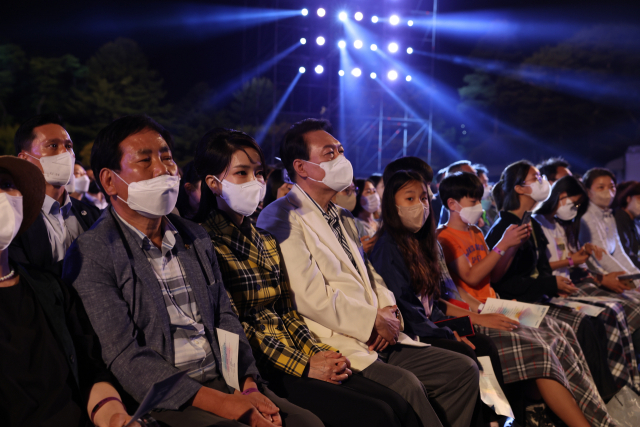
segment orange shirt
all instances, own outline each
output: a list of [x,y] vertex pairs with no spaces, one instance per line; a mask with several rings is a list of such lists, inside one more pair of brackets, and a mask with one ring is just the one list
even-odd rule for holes
[[[476,226],[471,226],[469,231],[461,231],[443,225],[439,230],[438,239],[442,247],[447,265],[450,264],[464,254],[472,267],[487,256],[488,252],[487,246],[481,231]],[[456,274],[452,271],[450,271],[451,276],[456,285],[460,286],[477,299],[483,303],[489,298],[496,298],[496,294],[490,284],[490,279],[489,275],[482,280],[476,287],[472,287],[466,283]]]

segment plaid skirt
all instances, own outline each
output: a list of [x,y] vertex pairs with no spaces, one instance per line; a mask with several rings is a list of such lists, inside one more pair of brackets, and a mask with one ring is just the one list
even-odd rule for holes
[[546,316],[539,328],[520,327],[511,332],[476,326],[477,331],[491,337],[498,349],[505,383],[509,383],[540,378],[546,378],[555,380],[571,391],[577,403],[592,426],[601,427],[617,425],[609,415],[592,379],[588,366],[574,332],[569,325]]
[[[626,316],[626,320],[630,333],[633,334],[636,330],[640,328],[640,291],[636,290],[628,290],[621,294],[616,293],[600,287],[590,281],[584,281],[575,285],[588,296],[598,296],[612,298],[616,299],[623,306]],[[593,302],[588,303],[593,304]]]

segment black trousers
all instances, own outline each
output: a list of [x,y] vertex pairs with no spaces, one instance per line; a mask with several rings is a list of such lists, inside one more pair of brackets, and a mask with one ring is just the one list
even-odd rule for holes
[[409,403],[394,391],[359,374],[355,373],[346,381],[339,385],[304,377],[297,377],[285,374],[270,368],[267,372],[261,369],[261,372],[269,382],[269,388],[281,397],[298,406],[308,410],[322,420],[326,427],[372,426],[370,427],[413,426],[420,427],[421,423]]
[[605,343],[607,342],[607,334],[604,323],[596,317],[586,316],[580,324],[576,333],[578,341],[582,349],[596,386],[605,403],[609,401],[618,391],[615,381],[609,367],[607,356],[607,351]]

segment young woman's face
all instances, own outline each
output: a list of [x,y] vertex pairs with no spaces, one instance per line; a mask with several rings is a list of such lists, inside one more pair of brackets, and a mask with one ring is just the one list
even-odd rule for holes
[[221,180],[226,180],[231,183],[238,184],[243,184],[254,180],[258,180],[263,184],[265,180],[264,175],[264,166],[262,165],[259,153],[254,148],[246,148],[243,150],[238,150],[233,154],[229,166],[218,178]]
[[590,190],[594,192],[603,191],[612,191],[615,196],[616,188],[615,182],[608,176],[600,176],[593,181],[591,185]]
[[376,187],[369,181],[365,181],[364,187],[361,198],[361,204],[363,203],[362,200],[366,198],[366,197],[377,193]]
[[570,200],[573,203],[576,208],[579,207],[582,201],[582,196],[578,195],[573,196],[569,197],[566,192],[562,192],[564,193],[560,193],[559,198],[558,206],[556,210],[562,206],[566,205]]
[[420,203],[427,207],[429,206],[428,194],[426,186],[421,181],[409,181],[396,192],[395,197],[395,202],[396,206],[406,207],[410,207]]

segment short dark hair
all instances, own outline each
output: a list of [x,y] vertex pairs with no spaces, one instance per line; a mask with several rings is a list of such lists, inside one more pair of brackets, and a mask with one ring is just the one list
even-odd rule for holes
[[307,143],[304,137],[307,133],[321,130],[330,134],[334,133],[331,125],[327,120],[308,118],[293,124],[284,135],[280,147],[280,158],[290,178],[295,182],[296,176],[293,163],[296,159],[309,160],[309,151]]
[[447,169],[446,173],[447,175],[452,174],[456,172],[462,171],[462,167],[466,165],[471,166],[471,162],[467,160],[461,160],[453,163],[448,166]]
[[14,144],[16,152],[16,155],[23,151],[27,151],[31,149],[31,144],[35,137],[34,130],[35,128],[49,124],[55,124],[64,127],[62,121],[58,115],[52,114],[41,114],[30,118],[21,124],[14,136]]
[[570,168],[570,164],[565,160],[561,157],[554,157],[546,160],[536,166],[539,171],[540,175],[545,175],[549,181],[556,181],[556,177],[557,171],[559,167]]
[[383,180],[385,187],[391,177],[397,172],[402,170],[407,171],[413,171],[419,173],[422,177],[425,183],[431,183],[433,180],[433,170],[430,165],[420,158],[412,156],[405,156],[397,159],[391,162],[385,167],[383,175]]
[[617,181],[615,175],[609,169],[596,167],[588,170],[583,177],[583,182],[587,190],[589,190],[596,179],[603,176],[609,176],[617,186]]
[[378,187],[377,186],[381,180],[382,181],[384,186],[384,183],[382,175],[379,173],[373,173],[368,179],[369,181],[373,183],[374,187]]
[[622,208],[623,209],[627,208],[628,206],[627,198],[636,196],[640,194],[640,183],[636,181],[628,181],[617,185],[617,192],[611,207],[614,209]]
[[471,166],[471,167],[476,170],[477,175],[483,174],[488,177],[489,175],[489,173],[487,167],[481,164],[475,164]]
[[484,191],[483,185],[477,175],[467,172],[459,171],[444,178],[440,184],[439,191],[439,196],[444,207],[448,209],[447,201],[451,198],[459,202],[463,197],[471,197],[479,200],[482,198]]
[[105,168],[117,171],[120,171],[121,167],[122,152],[120,148],[120,143],[130,136],[138,133],[145,129],[149,129],[158,133],[167,143],[173,152],[173,140],[169,131],[147,115],[139,114],[141,115],[128,115],[115,120],[100,131],[96,137],[91,151],[90,164],[97,182],[101,188],[100,171]]

